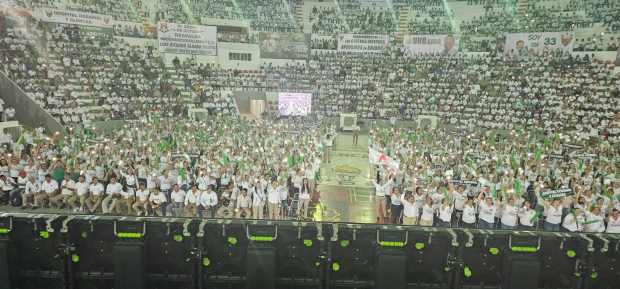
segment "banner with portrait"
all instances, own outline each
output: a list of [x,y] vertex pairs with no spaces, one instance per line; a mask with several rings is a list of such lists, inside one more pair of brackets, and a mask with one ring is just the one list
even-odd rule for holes
[[262,58],[285,59],[308,59],[311,52],[311,33],[297,33],[289,32],[285,33],[271,32],[260,32],[259,36],[260,56]]
[[419,54],[428,53],[440,53],[440,55],[449,56],[458,56],[459,44],[460,35],[448,35],[405,35],[403,42],[405,49],[404,54],[411,57]]
[[390,35],[377,35],[355,34],[339,34],[338,39],[338,52],[353,52],[376,53],[382,53],[387,50],[389,43]]
[[217,26],[206,26],[175,23],[163,22],[157,22],[158,34],[157,32],[158,44],[158,52],[163,53],[191,54],[194,55],[208,55],[213,56],[217,55]]
[[615,62],[615,66],[620,66],[620,39],[618,42],[618,46],[617,57]]
[[505,54],[509,55],[511,54],[517,57],[527,57],[541,55],[545,52],[551,53],[555,53],[559,51],[563,53],[567,52],[572,53],[575,36],[574,32],[570,31],[566,32],[554,32],[532,33],[519,33],[509,34],[506,36],[505,49]]

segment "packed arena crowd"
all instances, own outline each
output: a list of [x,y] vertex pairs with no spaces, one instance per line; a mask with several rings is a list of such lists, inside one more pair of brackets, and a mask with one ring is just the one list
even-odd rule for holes
[[[0,162],[2,193],[4,203],[22,201],[23,209],[55,206],[98,214],[124,214],[201,217],[275,219],[286,218],[297,210],[301,218],[308,219],[308,205],[320,180],[321,161],[331,163],[331,149],[337,136],[334,124],[320,122],[308,123],[300,119],[252,121],[218,115],[205,120],[147,117],[126,123],[125,127],[110,134],[99,134],[93,131],[75,132],[64,139],[57,137],[42,139],[43,131],[29,133],[21,143],[3,142],[5,159]],[[376,212],[378,221],[428,226],[456,226],[531,230],[540,225],[539,229],[617,233],[620,228],[618,216],[618,151],[611,142],[586,133],[552,134],[520,127],[505,134],[463,128],[454,130],[401,127],[381,123],[369,131],[368,146],[400,162],[398,167],[378,166],[372,180],[376,187]],[[18,154],[11,155],[14,147]]]
[[[30,210],[54,207],[84,213],[256,219],[314,218],[310,202],[315,202],[321,179],[321,167],[332,162],[331,150],[339,140],[336,125],[323,119],[349,114],[379,122],[369,128],[368,146],[401,164],[395,167],[382,163],[371,170],[377,222],[420,226],[450,226],[553,231],[620,232],[620,185],[618,160],[620,79],[611,62],[599,60],[594,52],[617,51],[620,7],[616,1],[571,1],[566,7],[542,2],[529,3],[523,17],[517,19],[516,1],[468,1],[467,5],[481,5],[485,14],[457,23],[452,10],[435,0],[416,2],[396,1],[394,7],[362,7],[358,1],[340,1],[336,7],[314,7],[304,20],[298,20],[297,6],[302,1],[195,1],[161,0],[156,6],[141,8],[149,20],[151,10],[157,20],[184,23],[200,23],[200,17],[249,20],[249,32],[217,32],[219,42],[257,43],[258,32],[300,32],[308,22],[312,33],[321,36],[310,43],[314,50],[308,60],[275,65],[266,60],[259,70],[227,69],[218,64],[200,62],[197,57],[174,58],[169,65],[151,40],[140,46],[120,37],[83,37],[75,26],[48,27],[35,18],[2,12],[0,20],[7,25],[0,35],[0,70],[67,129],[67,137],[46,134],[42,127],[31,130],[15,141],[6,130],[0,133],[0,184],[2,201]],[[388,34],[395,38],[403,6],[412,5],[414,16],[406,22],[406,34],[460,34],[461,52],[448,57],[432,52],[412,53],[401,43],[392,41],[383,53],[337,53],[337,33]],[[298,117],[249,120],[239,116],[232,91],[312,92],[312,121]],[[574,40],[573,52],[547,51],[537,54],[504,47],[505,33],[565,31],[602,25],[601,32]],[[66,9],[113,15],[116,21],[133,22],[114,25],[114,35],[135,38],[153,37],[152,31],[146,35],[135,3],[118,1],[86,3],[71,0]],[[103,133],[90,124],[96,120],[125,120],[124,127]],[[417,122],[419,116],[435,116],[443,128],[429,128]],[[0,105],[4,120],[18,120],[14,107]],[[35,1],[18,4],[29,10],[49,4]],[[207,116],[202,118],[192,114],[193,108],[206,108]],[[280,111],[294,110],[281,102]]]

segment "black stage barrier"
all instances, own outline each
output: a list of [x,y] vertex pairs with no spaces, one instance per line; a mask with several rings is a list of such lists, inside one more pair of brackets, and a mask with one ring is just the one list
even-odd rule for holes
[[527,289],[540,288],[603,289],[620,288],[620,236],[607,234],[467,229],[361,224],[173,218],[153,218],[41,214],[5,214],[0,216],[0,288],[39,289],[143,289],[236,288],[259,289],[288,288],[435,288],[458,289],[478,288]]

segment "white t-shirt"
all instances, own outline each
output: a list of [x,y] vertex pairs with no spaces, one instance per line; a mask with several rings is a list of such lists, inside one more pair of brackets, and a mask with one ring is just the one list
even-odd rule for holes
[[153,202],[153,204],[158,204],[162,202],[166,202],[167,200],[167,199],[164,193],[160,192],[158,193],[160,194],[154,194],[156,193],[151,194],[149,198],[149,201]]
[[139,201],[143,202],[147,201],[147,200],[149,196],[149,190],[145,189],[144,191],[138,190],[136,192],[136,196]]
[[583,217],[581,215],[577,216],[577,220],[578,221],[574,222],[571,221],[575,219],[572,214],[567,214],[563,222],[562,226],[572,232],[579,231],[583,230],[583,226],[580,224],[584,222],[584,221]]
[[422,211],[421,219],[426,221],[430,221],[434,220],[434,209],[427,204],[424,204]]
[[467,204],[463,210],[462,217],[462,221],[468,224],[473,224],[476,220],[476,210],[472,207],[468,205]]
[[453,209],[453,205],[449,205],[444,208],[440,207],[439,210],[440,210],[439,217],[442,221],[446,222],[450,222],[452,214]]
[[531,226],[533,225],[533,221],[532,223],[531,220],[536,214],[536,211],[531,209],[528,210],[522,209],[519,214],[520,220],[519,224],[526,226]]
[[68,180],[70,181],[63,180],[62,182],[62,186],[60,187],[67,187],[64,189],[62,189],[61,194],[66,195],[74,195],[74,192],[68,189],[74,189],[75,187],[75,182],[72,180]]
[[177,192],[173,190],[171,194],[171,199],[175,201],[177,203],[181,203],[181,205],[184,201],[185,195],[186,197],[186,192],[182,190],[180,190]]
[[518,211],[516,206],[514,206],[506,205],[502,215],[501,221],[503,225],[510,226],[516,226],[517,214]]
[[497,207],[494,205],[488,206],[485,200],[481,200],[478,208],[480,212],[479,217],[480,219],[485,221],[489,223],[494,223],[494,218],[495,214],[497,211]]
[[619,216],[618,220],[614,220],[613,216],[611,216],[608,221],[607,226],[606,233],[611,233],[616,234],[620,233],[620,218]]
[[98,184],[91,184],[89,188],[89,190],[92,194],[93,196],[97,196],[101,195],[104,190],[104,188],[102,184],[100,183],[96,183]]
[[552,206],[551,205],[547,211],[547,215],[546,222],[550,223],[551,224],[560,224],[562,215],[562,210],[560,207],[557,209],[554,207]]

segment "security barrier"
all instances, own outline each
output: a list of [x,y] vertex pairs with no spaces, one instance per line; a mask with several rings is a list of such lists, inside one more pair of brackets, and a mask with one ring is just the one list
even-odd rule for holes
[[620,281],[620,235],[533,231],[483,230],[474,229],[278,221],[253,221],[214,219],[116,217],[105,216],[5,214],[0,216],[0,288],[83,288],[87,289],[192,288],[401,288],[584,288],[618,288]]

